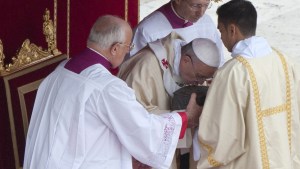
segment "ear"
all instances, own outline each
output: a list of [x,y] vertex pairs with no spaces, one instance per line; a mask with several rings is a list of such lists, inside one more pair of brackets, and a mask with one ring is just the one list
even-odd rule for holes
[[234,24],[230,24],[229,27],[229,32],[231,37],[238,37],[242,34],[241,33],[238,26]]
[[228,29],[228,31],[231,37],[235,35],[237,30],[236,31],[237,27],[233,24],[229,24]]
[[113,44],[110,48],[110,53],[113,55],[111,56],[115,56],[117,53],[119,49],[120,45],[117,43]]
[[185,63],[191,62],[192,61],[190,57],[187,55],[185,54],[181,56],[182,61]]

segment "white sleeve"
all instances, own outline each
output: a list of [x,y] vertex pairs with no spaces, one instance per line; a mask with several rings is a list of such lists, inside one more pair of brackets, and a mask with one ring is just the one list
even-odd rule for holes
[[133,90],[128,87],[124,81],[109,85],[105,89],[100,99],[102,106],[100,112],[107,112],[106,116],[102,118],[108,126],[118,137],[121,143],[129,152],[133,157],[145,164],[158,168],[168,168],[172,161],[180,134],[182,122],[181,116],[177,113],[168,113],[160,115],[149,114],[143,107],[142,105],[137,102]]

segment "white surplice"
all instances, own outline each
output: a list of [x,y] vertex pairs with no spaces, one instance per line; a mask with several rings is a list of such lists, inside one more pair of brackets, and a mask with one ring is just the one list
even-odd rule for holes
[[224,62],[223,49],[223,44],[216,26],[213,21],[209,15],[205,14],[196,22],[192,25],[187,27],[181,28],[173,28],[170,22],[167,18],[161,11],[155,11],[149,15],[141,21],[135,29],[133,41],[135,45],[134,49],[130,52],[130,56],[133,56],[135,54],[150,42],[152,42],[165,37],[172,32],[175,32],[181,36],[187,43],[191,41],[196,38],[206,38],[211,40],[216,43],[216,44],[219,49],[221,56],[221,66]]
[[42,83],[39,88],[29,127],[26,144],[24,164],[24,169],[132,169],[132,156],[145,164],[158,168],[164,169],[169,167],[173,158],[180,132],[182,123],[182,119],[178,113],[170,113],[159,115],[149,114],[137,101],[133,90],[127,86],[125,82],[114,76],[100,64],[96,64],[89,67],[84,70],[79,74],[74,73],[64,68],[64,63],[61,63]]
[[202,169],[212,168],[217,169],[300,169],[300,125],[299,121],[300,99],[300,72],[299,65],[296,66],[290,59],[279,52],[272,49],[264,38],[260,37],[252,37],[239,42],[234,46],[232,54],[232,59],[225,63],[223,67],[218,70],[208,91],[205,104],[200,118],[199,131],[199,138],[201,146],[201,156],[197,168]]

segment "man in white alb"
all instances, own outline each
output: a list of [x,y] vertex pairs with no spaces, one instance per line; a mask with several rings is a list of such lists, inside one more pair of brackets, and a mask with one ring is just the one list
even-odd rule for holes
[[[187,43],[196,38],[207,38],[211,40],[217,44],[220,53],[222,58],[220,66],[224,63],[224,59],[222,47],[223,45],[218,31],[213,21],[209,15],[205,14],[206,11],[212,4],[211,0],[174,0],[169,0],[171,1],[162,6],[158,9],[144,18],[137,26],[134,31],[133,43],[135,44],[135,48],[129,53],[131,57],[150,42],[163,38],[172,32],[175,32],[181,36]],[[213,0],[212,1],[217,2],[220,0]]]

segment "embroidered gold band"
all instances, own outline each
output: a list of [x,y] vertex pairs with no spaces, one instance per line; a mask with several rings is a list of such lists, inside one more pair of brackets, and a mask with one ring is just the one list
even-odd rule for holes
[[254,93],[254,95],[256,110],[257,114],[256,114],[258,126],[259,133],[260,145],[262,160],[263,169],[268,169],[270,168],[266,145],[265,135],[264,132],[263,117],[274,115],[283,112],[287,111],[287,129],[288,131],[289,147],[291,151],[291,93],[289,77],[287,65],[283,55],[276,50],[274,49],[277,53],[278,54],[283,66],[285,76],[286,86],[286,103],[282,105],[270,108],[263,110],[261,109],[261,105],[260,96],[256,79],[254,72],[251,66],[248,61],[244,58],[240,56],[236,57],[237,60],[243,64],[246,68],[250,76],[250,78],[252,85],[252,89]]

